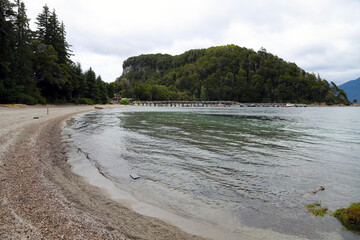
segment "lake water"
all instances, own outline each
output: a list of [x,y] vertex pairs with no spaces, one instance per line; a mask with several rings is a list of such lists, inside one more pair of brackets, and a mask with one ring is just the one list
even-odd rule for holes
[[[183,217],[205,222],[210,225],[221,226],[232,232],[240,232],[243,225],[311,239],[359,239],[358,235],[342,229],[341,224],[333,217],[316,218],[306,211],[305,206],[316,201],[333,211],[360,201],[360,108],[337,108],[325,107],[291,108],[251,108],[229,107],[221,108],[151,107],[145,108],[136,107],[98,111],[80,115],[69,120],[63,132],[68,136],[69,149],[74,149],[71,158],[76,158],[87,153],[89,158],[84,160],[94,164],[102,174],[120,189],[124,190],[140,201],[162,208]],[[307,194],[321,185],[326,189],[315,194]],[[133,181],[128,174],[138,174],[140,179]]]

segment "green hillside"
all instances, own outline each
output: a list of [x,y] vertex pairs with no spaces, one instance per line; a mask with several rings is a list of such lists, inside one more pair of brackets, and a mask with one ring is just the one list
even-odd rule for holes
[[117,81],[121,89],[126,91],[128,96],[143,100],[227,100],[243,102],[291,102],[298,103],[325,102],[329,104],[340,103],[347,103],[346,94],[333,83],[329,83],[318,76],[306,72],[295,64],[287,62],[263,49],[257,51],[233,45],[214,47],[206,49],[191,50],[176,56],[164,54],[151,54],[128,58],[123,64],[123,74]]

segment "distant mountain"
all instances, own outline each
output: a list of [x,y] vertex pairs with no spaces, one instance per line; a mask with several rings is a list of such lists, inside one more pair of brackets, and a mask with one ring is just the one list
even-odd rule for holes
[[348,98],[351,102],[355,99],[357,99],[359,104],[360,100],[360,76],[359,78],[355,80],[349,81],[339,86],[339,88],[344,90],[346,93]]

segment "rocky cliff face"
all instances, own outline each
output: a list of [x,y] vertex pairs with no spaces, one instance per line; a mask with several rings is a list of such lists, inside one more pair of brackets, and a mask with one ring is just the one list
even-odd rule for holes
[[126,66],[123,70],[123,75],[125,75],[133,70],[133,68],[130,64],[130,66]]
[[123,75],[125,75],[132,71],[141,72],[145,72],[147,69],[147,67],[143,66],[137,66],[135,67],[131,65],[124,67],[123,70]]
[[170,66],[173,58],[171,55],[165,54],[150,54],[146,55],[142,55],[135,57],[131,57],[124,61],[123,66],[123,72],[122,76],[124,76],[129,73],[132,72],[139,72],[154,71],[158,73],[162,70],[167,70]]

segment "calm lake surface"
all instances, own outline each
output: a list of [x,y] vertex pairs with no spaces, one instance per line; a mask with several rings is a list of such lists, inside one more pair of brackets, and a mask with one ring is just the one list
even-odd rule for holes
[[[265,229],[312,239],[358,239],[359,235],[343,230],[340,223],[333,217],[316,218],[308,213],[305,206],[318,200],[332,211],[360,201],[360,108],[341,108],[319,107],[297,108],[243,108],[237,107],[215,108],[195,108],[136,107],[97,111],[77,116],[68,121],[64,131],[70,138],[70,148],[75,149],[80,148],[109,180],[141,201],[164,208],[181,216],[223,226],[234,232],[240,231],[240,226],[248,226]],[[309,193],[319,186],[324,186],[325,190],[313,195]],[[130,178],[128,174],[138,174],[141,178],[135,181]]]

